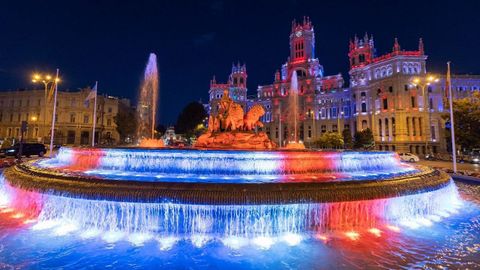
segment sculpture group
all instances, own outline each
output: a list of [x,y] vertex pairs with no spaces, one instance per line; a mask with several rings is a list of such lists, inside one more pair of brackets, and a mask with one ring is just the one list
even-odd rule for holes
[[257,103],[245,114],[241,105],[233,101],[229,96],[228,90],[224,90],[223,96],[219,103],[218,113],[215,115],[210,115],[209,118],[208,129],[210,132],[229,131],[251,131],[258,127],[263,127],[263,123],[259,120],[265,113],[264,107]]
[[269,139],[267,134],[257,129],[263,127],[263,123],[258,120],[266,113],[262,105],[256,104],[245,114],[241,105],[235,102],[230,98],[228,90],[224,90],[223,95],[219,103],[218,112],[210,114],[208,124],[208,132],[202,135],[198,138],[195,146],[201,148],[247,149],[271,149],[276,148],[276,144]]

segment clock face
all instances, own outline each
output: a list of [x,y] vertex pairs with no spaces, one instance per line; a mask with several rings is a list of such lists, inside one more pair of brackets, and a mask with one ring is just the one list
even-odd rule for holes
[[299,37],[303,34],[302,33],[301,31],[297,31],[296,34],[297,37]]

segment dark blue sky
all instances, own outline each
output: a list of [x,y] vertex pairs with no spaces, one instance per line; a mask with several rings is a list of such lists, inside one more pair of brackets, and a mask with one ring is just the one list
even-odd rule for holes
[[150,52],[154,52],[158,55],[161,89],[160,112],[161,122],[172,123],[183,106],[190,101],[201,99],[206,102],[210,78],[216,73],[218,81],[225,81],[233,62],[242,61],[247,63],[249,94],[255,94],[257,85],[271,83],[274,73],[286,59],[289,51],[288,40],[292,18],[301,20],[305,14],[314,22],[316,37],[316,54],[325,69],[327,75],[340,72],[346,76],[348,69],[348,40],[356,33],[362,37],[366,31],[374,35],[377,51],[381,54],[391,50],[394,37],[398,37],[403,49],[417,49],[418,37],[423,37],[429,59],[428,70],[444,72],[446,60],[452,60],[455,73],[480,73],[479,55],[480,41],[480,4],[476,1],[416,1],[133,1],[129,4],[119,4],[126,1],[7,1],[0,7],[0,89],[33,88],[29,78],[33,71],[53,71],[59,66],[63,80],[62,88],[76,89],[99,81],[99,91],[114,95],[135,98],[145,63]]

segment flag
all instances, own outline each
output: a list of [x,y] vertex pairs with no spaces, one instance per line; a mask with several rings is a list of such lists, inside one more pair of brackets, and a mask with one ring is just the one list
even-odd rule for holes
[[89,106],[89,103],[91,99],[95,99],[95,98],[97,94],[97,84],[95,84],[95,85],[90,92],[86,98],[84,102],[84,106],[87,107]]
[[444,99],[444,104],[449,107],[449,94],[451,83],[451,76],[450,71],[450,67],[448,64],[447,69],[447,71],[445,84]]
[[47,91],[47,96],[48,102],[52,102],[54,95],[55,90],[57,82],[57,80],[54,80],[51,85],[51,86]]

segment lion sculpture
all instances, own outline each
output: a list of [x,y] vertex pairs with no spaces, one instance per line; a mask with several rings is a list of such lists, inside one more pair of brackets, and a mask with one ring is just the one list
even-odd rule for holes
[[263,127],[263,123],[259,120],[265,113],[265,111],[262,105],[258,104],[256,104],[251,108],[245,116],[244,119],[244,124],[243,126],[244,130],[249,131],[253,130],[257,127]]

